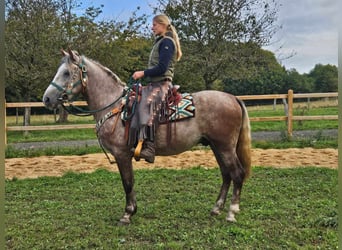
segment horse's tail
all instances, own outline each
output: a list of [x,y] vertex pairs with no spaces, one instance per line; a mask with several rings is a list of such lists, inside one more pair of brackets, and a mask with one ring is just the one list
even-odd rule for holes
[[246,106],[245,105],[241,100],[237,98],[242,110],[242,125],[239,136],[236,151],[239,159],[245,171],[245,179],[248,177],[251,171],[251,135],[250,122]]

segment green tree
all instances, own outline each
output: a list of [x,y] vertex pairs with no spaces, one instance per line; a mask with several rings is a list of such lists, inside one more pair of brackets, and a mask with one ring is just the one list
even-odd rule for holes
[[246,44],[239,50],[243,53],[248,54],[252,52],[256,54],[251,57],[249,64],[244,66],[236,69],[244,70],[243,71],[232,74],[224,80],[224,90],[233,94],[238,95],[244,95],[248,94],[253,95],[260,94],[264,94],[281,93],[284,88],[286,73],[285,69],[278,63],[273,53],[269,51],[261,49],[253,48],[247,48],[251,45]]
[[[56,61],[51,56],[56,40],[54,36],[55,32],[55,26],[59,26],[59,20],[56,14],[58,8],[56,2],[49,0],[43,1],[25,0],[10,0],[6,2],[6,14],[5,43],[6,53],[5,57],[6,65],[6,75],[5,96],[7,101],[37,101],[42,94],[44,87],[43,83],[47,82],[52,65],[56,65]],[[24,125],[30,125],[30,108],[25,108],[24,115]]]
[[336,66],[328,64],[329,65],[316,64],[318,65],[315,65],[314,69],[310,71],[309,76],[313,79],[314,83],[314,90],[317,92],[337,92],[338,90],[338,70]]
[[309,93],[314,92],[314,84],[313,79],[306,74],[302,74],[298,73],[298,71],[294,69],[286,70],[286,74],[284,87],[283,91],[284,93],[291,89],[296,93]]
[[123,81],[127,81],[135,70],[146,68],[150,50],[153,44],[153,40],[150,35],[143,34],[145,27],[147,18],[145,15],[139,16],[135,13],[140,9],[135,10],[127,22],[119,22],[114,20],[102,21],[98,23],[98,28],[99,32],[97,36],[93,38],[93,41],[97,41],[96,48],[92,54],[86,53],[96,59],[106,66],[114,71]]
[[57,3],[51,0],[39,1],[30,0],[26,1],[20,0],[10,0],[6,2],[6,14],[5,43],[6,53],[5,57],[6,63],[6,99],[9,101],[36,101],[42,94],[44,86],[46,86],[46,79],[51,78],[50,74],[52,69],[57,63],[55,56],[51,56],[55,50],[57,42],[55,38],[55,27],[59,25],[59,20],[56,15],[57,11]]

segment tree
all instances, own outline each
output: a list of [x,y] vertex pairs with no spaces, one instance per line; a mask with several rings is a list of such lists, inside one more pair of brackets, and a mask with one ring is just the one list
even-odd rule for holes
[[248,95],[266,94],[281,93],[284,88],[286,73],[285,69],[277,62],[275,56],[272,52],[260,49],[252,48],[243,48],[249,45],[245,44],[245,46],[240,49],[241,53],[245,53],[249,54],[253,51],[258,54],[251,56],[251,60],[249,65],[242,67],[245,71],[241,72],[236,72],[236,74],[232,74],[224,80],[224,90],[231,93],[235,95],[243,95],[250,94]]
[[[54,28],[60,23],[56,16],[57,6],[55,2],[51,0],[41,1],[27,0],[29,1],[17,0],[11,0],[6,2],[6,10],[7,10],[5,43],[6,53],[5,57],[6,65],[6,84],[5,88],[6,92],[6,99],[11,101],[15,97],[16,101],[24,101],[28,102],[37,100],[37,97],[41,96],[44,88],[42,84],[46,82],[51,68],[56,63],[53,57],[45,55],[51,55],[52,49],[55,43],[54,34]],[[24,117],[24,125],[30,125],[30,108],[25,108]]]
[[302,74],[298,73],[296,69],[291,69],[286,71],[286,74],[284,87],[283,91],[284,93],[291,89],[296,93],[307,93],[314,92],[314,84],[313,79],[306,74]]
[[309,76],[313,79],[314,83],[314,90],[317,92],[337,92],[338,90],[338,70],[336,66],[328,64],[329,65],[316,64],[318,65],[315,65],[314,69],[310,71]]
[[42,95],[43,90],[46,85],[46,79],[50,78],[50,71],[56,63],[55,57],[51,55],[55,49],[56,42],[55,35],[55,27],[59,25],[59,21],[56,15],[57,10],[57,6],[55,2],[51,0],[39,1],[30,0],[26,1],[20,0],[11,0],[6,2],[6,10],[7,10],[5,43],[6,53],[5,57],[6,63],[6,99],[11,101],[15,94],[16,101],[36,101],[38,97]]
[[[244,67],[250,64],[251,57],[258,55],[252,51],[249,54],[241,53],[241,44],[253,44],[253,46],[243,48],[259,50],[261,46],[267,44],[277,29],[275,23],[277,6],[274,0],[266,4],[261,0],[236,0],[232,1],[222,0],[159,0],[160,8],[155,8],[164,12],[171,17],[173,24],[176,26],[180,36],[184,54],[183,58],[177,67],[182,69],[181,74],[185,76],[188,71],[190,79],[182,79],[185,81],[193,81],[197,79],[204,84],[206,89],[211,89],[215,81],[225,79],[228,75],[240,72],[245,72]],[[242,78],[246,75],[239,74]]]

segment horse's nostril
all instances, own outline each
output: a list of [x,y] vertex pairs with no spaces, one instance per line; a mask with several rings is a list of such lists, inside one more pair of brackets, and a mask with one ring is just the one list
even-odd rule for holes
[[43,100],[45,104],[48,104],[50,101],[49,97],[45,97],[44,100]]

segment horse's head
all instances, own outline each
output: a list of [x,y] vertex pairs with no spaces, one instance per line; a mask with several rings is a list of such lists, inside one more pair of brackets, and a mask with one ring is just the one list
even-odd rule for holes
[[74,100],[78,94],[82,92],[86,86],[87,76],[86,68],[84,64],[83,58],[75,51],[69,49],[68,52],[61,50],[63,58],[55,76],[43,95],[43,101],[46,107],[50,109],[53,109],[63,102],[70,101]]

